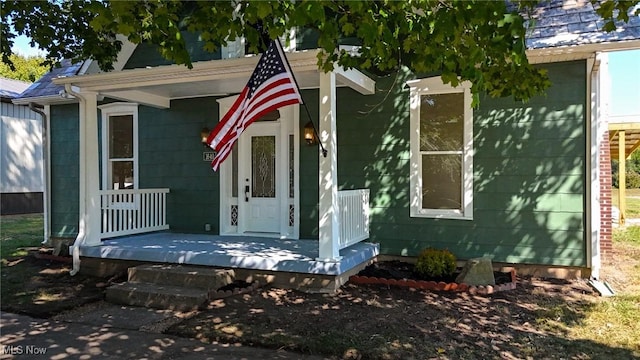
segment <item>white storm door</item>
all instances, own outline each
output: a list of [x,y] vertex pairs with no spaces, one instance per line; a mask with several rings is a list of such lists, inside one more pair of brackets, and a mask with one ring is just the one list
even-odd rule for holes
[[280,128],[278,123],[264,122],[255,122],[241,136],[239,140],[239,173],[238,180],[239,228],[240,232],[271,233],[280,233],[282,191],[280,186],[283,166],[280,154]]

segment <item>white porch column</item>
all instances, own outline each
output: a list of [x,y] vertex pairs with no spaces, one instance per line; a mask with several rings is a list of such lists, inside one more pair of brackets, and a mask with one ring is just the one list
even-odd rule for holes
[[80,155],[79,198],[79,230],[75,245],[85,245],[96,246],[100,244],[100,233],[101,229],[100,214],[100,198],[99,191],[100,187],[99,178],[99,154],[97,104],[97,93],[93,92],[73,93],[80,98],[79,141]]
[[319,132],[320,140],[329,154],[325,158],[319,151],[319,255],[318,260],[325,261],[340,261],[339,248],[339,218],[337,176],[337,142],[336,119],[336,80],[334,72],[320,73],[319,106]]

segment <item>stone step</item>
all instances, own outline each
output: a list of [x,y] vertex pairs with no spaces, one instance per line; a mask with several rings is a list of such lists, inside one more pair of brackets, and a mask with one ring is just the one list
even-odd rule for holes
[[176,265],[170,265],[149,264],[133,267],[128,269],[128,281],[138,283],[151,283],[155,284],[176,286],[206,290],[214,290],[229,284],[235,280],[235,274],[233,270],[227,269],[217,269],[200,267]]
[[202,307],[208,301],[208,291],[203,289],[198,289],[176,286],[145,283],[140,283],[126,282],[128,283],[115,284],[106,289],[106,300],[109,302],[126,305],[148,307],[160,309],[167,309],[181,311],[186,311],[195,310]]

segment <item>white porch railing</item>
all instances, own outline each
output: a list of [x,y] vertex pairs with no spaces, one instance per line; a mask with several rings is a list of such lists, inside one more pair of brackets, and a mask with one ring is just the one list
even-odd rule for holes
[[170,229],[166,221],[166,194],[169,193],[169,189],[132,189],[130,190],[115,190],[101,191],[101,238],[135,234]]
[[369,189],[357,189],[355,190],[348,190],[338,191],[339,212],[340,226],[340,239],[339,248],[342,249],[361,241],[369,238]]

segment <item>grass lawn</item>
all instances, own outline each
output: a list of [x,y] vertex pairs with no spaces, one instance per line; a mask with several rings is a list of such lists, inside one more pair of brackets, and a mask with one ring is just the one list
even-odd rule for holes
[[27,214],[25,215],[14,215],[2,216],[0,220],[0,254],[3,261],[10,257],[23,256],[28,253],[20,248],[40,246],[44,238],[43,227],[43,214]]
[[1,276],[0,291],[0,306],[3,311],[21,313],[37,317],[46,318],[65,310],[69,310],[86,303],[96,301],[103,298],[103,291],[94,285],[103,279],[94,278],[80,274],[73,277],[69,275],[70,266],[68,262],[51,261],[37,258],[28,248],[41,248],[43,237],[43,214],[38,214],[4,216],[0,217],[0,245],[1,255],[0,270]]
[[[640,218],[640,189],[625,189],[626,199],[626,218]],[[619,196],[619,189],[612,189],[612,203],[614,206],[618,206]]]
[[565,330],[571,339],[588,339],[615,348],[627,348],[635,352],[635,356],[640,356],[640,226],[630,226],[623,228],[615,229],[613,234],[614,248],[612,253],[604,256],[601,274],[601,279],[609,284],[616,293],[614,297],[604,298],[596,298],[593,304],[578,309],[584,316],[578,321],[562,315],[569,314],[574,310],[569,303],[563,304],[557,312],[560,316],[558,321],[549,318],[549,321],[558,325],[558,329]]

